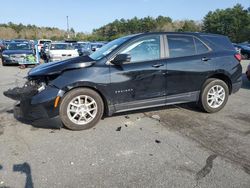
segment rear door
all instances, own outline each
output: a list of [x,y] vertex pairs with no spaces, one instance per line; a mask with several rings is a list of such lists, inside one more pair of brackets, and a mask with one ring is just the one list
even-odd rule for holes
[[110,76],[111,81],[113,97],[113,101],[116,111],[120,111],[136,109],[152,106],[165,105],[166,87],[165,73],[166,71],[166,63],[163,59],[164,55],[164,51],[163,38],[161,35],[148,35],[150,36],[145,36],[130,42],[127,46],[120,50],[118,54],[122,53],[131,55],[131,62],[124,64],[120,66],[110,65]]
[[211,63],[211,49],[197,37],[190,35],[181,35],[167,34],[166,39],[167,56],[169,57],[167,61],[167,88],[166,93],[168,97],[167,98],[168,103],[179,101],[180,102],[186,102],[196,100],[199,95],[200,90],[202,85],[210,71],[214,70]]

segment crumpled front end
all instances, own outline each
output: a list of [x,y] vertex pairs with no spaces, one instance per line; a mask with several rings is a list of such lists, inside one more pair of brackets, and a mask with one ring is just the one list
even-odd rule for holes
[[57,96],[61,93],[60,89],[59,89],[54,86],[49,84],[48,80],[44,78],[29,78],[23,87],[17,87],[4,92],[5,96],[20,102],[14,107],[14,117],[19,120],[25,123],[31,124],[34,126],[44,128],[60,128],[62,125],[59,116],[59,108],[55,106],[55,100]]

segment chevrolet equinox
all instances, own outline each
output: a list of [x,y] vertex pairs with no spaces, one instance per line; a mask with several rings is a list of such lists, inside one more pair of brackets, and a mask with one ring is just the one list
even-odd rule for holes
[[102,116],[110,116],[115,113],[181,103],[197,102],[203,111],[210,113],[218,112],[226,105],[229,95],[235,93],[240,89],[242,81],[242,68],[240,62],[240,56],[235,50],[228,37],[220,35],[201,33],[146,33],[122,37],[107,44],[89,56],[78,57],[62,61],[38,65],[29,71],[26,84],[21,88],[14,88],[3,93],[8,97],[21,102],[13,108],[15,117],[22,120],[29,120],[32,124],[41,126],[46,125],[57,127],[64,126],[72,130],[79,130],[88,129],[96,125]]

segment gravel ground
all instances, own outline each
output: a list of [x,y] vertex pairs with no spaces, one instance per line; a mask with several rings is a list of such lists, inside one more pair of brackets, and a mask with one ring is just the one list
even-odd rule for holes
[[[208,114],[200,112],[198,108],[191,104],[172,106],[144,111],[139,111],[127,114],[121,114],[102,120],[94,129],[78,132],[73,132],[66,129],[56,130],[35,128],[29,125],[23,124],[13,118],[12,109],[15,102],[3,96],[2,92],[11,87],[23,84],[25,75],[29,69],[22,70],[15,66],[7,67],[0,66],[0,152],[0,187],[125,187],[197,187],[216,188],[220,187],[231,188],[231,187],[250,188],[250,83],[243,74],[244,83],[241,90],[236,94],[231,96],[225,109],[216,114]],[[242,63],[244,71],[249,62],[245,61]]]

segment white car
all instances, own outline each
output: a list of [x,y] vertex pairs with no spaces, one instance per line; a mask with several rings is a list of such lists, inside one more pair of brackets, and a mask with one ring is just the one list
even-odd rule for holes
[[46,43],[51,43],[52,41],[53,40],[45,39],[41,39],[37,41],[38,49],[39,54],[41,52],[41,48],[43,48],[43,45]]
[[79,54],[77,50],[75,49],[74,48],[71,44],[67,43],[52,43],[50,44],[49,53],[49,61],[51,62],[56,61],[60,61],[68,59],[79,56]]

